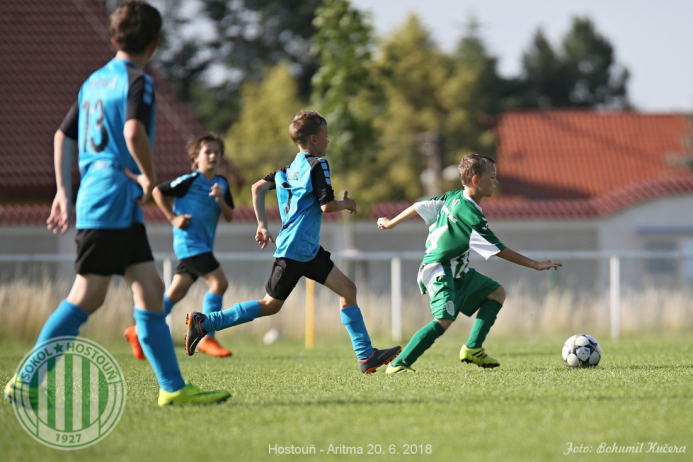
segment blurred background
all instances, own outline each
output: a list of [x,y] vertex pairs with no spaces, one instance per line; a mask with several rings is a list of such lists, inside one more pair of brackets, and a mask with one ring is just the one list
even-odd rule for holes
[[[288,124],[299,109],[317,109],[328,119],[331,140],[328,157],[337,194],[347,189],[360,205],[357,216],[325,215],[321,242],[358,285],[365,318],[377,336],[407,336],[431,318],[427,297],[419,295],[415,279],[428,230],[415,218],[391,231],[377,231],[375,219],[397,214],[412,202],[458,188],[457,166],[462,156],[475,152],[496,158],[500,183],[497,195],[481,204],[494,232],[505,245],[538,258],[563,261],[560,272],[539,273],[496,259],[471,264],[508,288],[508,302],[492,334],[512,336],[588,332],[597,335],[664,335],[693,331],[693,132],[691,127],[693,66],[684,51],[693,43],[693,32],[685,21],[693,15],[693,5],[682,0],[618,2],[490,2],[326,0],[281,1],[277,0],[155,0],[164,17],[164,41],[147,69],[157,83],[157,125],[155,153],[159,181],[169,180],[190,171],[183,146],[189,138],[209,130],[221,134],[226,142],[227,168],[238,207],[235,222],[218,226],[216,249],[231,284],[224,305],[262,297],[273,257],[256,247],[249,185],[290,162],[296,151],[288,136]],[[0,222],[0,312],[14,313],[0,328],[3,337],[34,338],[45,319],[65,296],[73,280],[74,230],[55,236],[44,226],[55,190],[51,138],[87,76],[114,56],[107,32],[108,15],[119,3],[114,0],[0,0]],[[234,329],[233,335],[257,336],[274,327],[287,338],[304,336],[305,291],[301,285],[279,315]],[[88,324],[84,335],[115,336],[132,323],[129,291],[120,281],[113,286],[105,307]],[[173,260],[171,228],[154,206],[146,207],[149,237],[165,279]],[[337,296],[317,287],[316,323],[318,337],[346,336],[339,321]],[[183,334],[183,313],[199,308],[205,288],[197,285],[174,312],[174,335]],[[280,228],[276,207],[270,205],[273,232]],[[73,188],[80,180],[74,161]],[[468,328],[465,320],[454,327],[460,331]]]

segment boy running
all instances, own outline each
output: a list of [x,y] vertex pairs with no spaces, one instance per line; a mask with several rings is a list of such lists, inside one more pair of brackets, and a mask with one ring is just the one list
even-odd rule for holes
[[[218,262],[212,253],[217,225],[221,214],[229,222],[233,219],[234,205],[228,182],[223,176],[216,174],[224,154],[224,144],[221,138],[213,134],[207,134],[189,142],[188,155],[194,172],[180,177],[172,181],[160,184],[154,189],[152,194],[155,201],[173,227],[174,239],[173,244],[175,253],[179,261],[172,283],[163,299],[165,314],[169,314],[175,304],[185,296],[194,282],[200,277],[207,283],[209,290],[205,295],[202,308],[204,314],[220,311],[224,294],[228,286],[227,280]],[[220,345],[211,333],[201,341],[198,347],[201,352],[217,357],[229,357],[233,353]],[[126,329],[124,336],[131,344],[134,356],[138,359],[145,359],[137,337],[137,331],[135,325]]]
[[500,284],[469,267],[469,251],[474,250],[487,260],[495,255],[511,262],[539,270],[556,269],[563,265],[548,260],[537,262],[505,247],[491,231],[479,205],[483,198],[492,196],[497,185],[495,162],[489,157],[473,154],[463,158],[458,168],[463,189],[448,192],[442,196],[415,203],[393,219],[379,218],[377,224],[380,229],[391,229],[406,219],[418,213],[430,227],[426,247],[426,254],[420,267],[417,280],[422,294],[428,293],[434,320],[416,333],[396,360],[387,369],[385,373],[414,372],[411,365],[445,332],[460,313],[470,318],[476,311],[477,315],[469,339],[460,351],[460,361],[486,368],[500,367],[500,362],[487,354],[482,345],[505,300],[506,292]]
[[195,312],[189,313],[186,320],[188,327],[185,343],[187,355],[192,355],[199,341],[208,333],[249,322],[259,317],[273,315],[278,312],[300,279],[304,276],[324,285],[340,296],[341,310],[341,319],[351,338],[361,372],[368,374],[375,372],[377,368],[392,361],[402,349],[398,346],[382,350],[373,348],[356,299],[356,285],[333,264],[328,252],[319,245],[320,226],[323,213],[337,212],[345,210],[356,213],[356,202],[345,192],[342,200],[336,200],[331,184],[329,165],[324,158],[329,144],[327,121],[316,112],[307,110],[296,115],[289,127],[290,136],[300,150],[291,164],[266,176],[252,186],[253,203],[258,223],[258,227],[255,239],[263,249],[274,240],[267,228],[265,208],[265,195],[267,191],[276,188],[282,222],[282,227],[276,242],[275,262],[266,285],[267,295],[261,300],[243,302],[223,311],[206,315]]
[[[85,81],[79,93],[78,99],[55,134],[55,157],[57,192],[47,224],[55,232],[66,232],[71,216],[71,161],[74,141],[78,143],[79,165],[82,176],[76,204],[77,256],[75,267],[77,275],[70,293],[45,323],[37,341],[37,345],[56,337],[78,335],[81,325],[103,304],[113,274],[122,275],[131,287],[135,304],[134,314],[140,343],[156,375],[160,388],[158,405],[209,404],[226,400],[231,396],[227,391],[206,392],[183,380],[174,351],[172,340],[162,307],[163,285],[155,266],[145,230],[141,205],[149,200],[155,179],[152,157],[155,111],[154,89],[152,79],[140,69],[151,57],[160,42],[161,17],[157,9],[142,1],[130,0],[116,9],[110,17],[109,28],[112,43],[118,50],[114,58]],[[5,387],[6,398],[11,399],[16,376]]]

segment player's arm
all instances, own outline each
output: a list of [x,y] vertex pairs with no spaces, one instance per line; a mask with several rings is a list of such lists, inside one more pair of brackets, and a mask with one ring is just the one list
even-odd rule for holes
[[357,205],[355,200],[348,197],[348,191],[344,191],[344,195],[342,200],[333,199],[333,200],[325,204],[321,205],[321,208],[324,213],[339,212],[345,210],[349,210],[352,214],[356,213],[356,209]]
[[72,161],[74,142],[77,138],[78,128],[78,103],[75,103],[70,109],[63,122],[54,135],[54,163],[57,188],[50,215],[46,222],[48,229],[55,233],[59,232],[64,233],[68,230],[72,212],[71,201],[71,183]]
[[389,219],[385,217],[382,217],[377,220],[377,224],[379,229],[391,229],[397,226],[400,222],[404,221],[418,213],[416,209],[415,205],[412,205],[392,219]]
[[265,206],[265,198],[267,190],[275,189],[274,174],[271,174],[252,185],[251,190],[252,191],[253,205],[257,220],[258,226],[255,238],[256,242],[264,249],[269,242],[275,242],[267,227],[267,222]]
[[125,121],[123,133],[128,150],[138,166],[141,173],[137,175],[128,169],[124,170],[128,177],[137,182],[143,188],[143,196],[137,201],[142,205],[149,201],[153,189],[156,184],[156,176],[153,163],[152,149],[147,129],[150,125],[154,108],[154,94],[153,83],[150,77],[145,75],[140,75],[130,85],[127,96]]
[[129,151],[142,173],[136,174],[127,169],[125,171],[128,176],[142,187],[143,191],[143,195],[138,202],[143,205],[150,199],[156,180],[156,175],[154,169],[153,160],[150,142],[144,125],[139,119],[130,119],[126,121],[123,132],[126,144]]
[[210,196],[214,197],[216,202],[219,206],[222,214],[227,222],[231,222],[234,215],[234,203],[230,191],[230,186],[226,180],[226,188],[222,188],[218,182],[213,185],[209,194]]
[[506,247],[495,255],[499,257],[516,264],[534,269],[538,271],[544,270],[548,270],[552,268],[556,269],[562,266],[562,263],[553,262],[550,260],[546,260],[539,262],[525,256]]
[[181,229],[185,229],[190,223],[190,219],[192,219],[192,215],[186,214],[178,215],[177,216],[173,210],[173,206],[171,198],[167,197],[162,191],[164,184],[155,187],[152,191],[152,196],[156,204],[166,218],[172,225]]

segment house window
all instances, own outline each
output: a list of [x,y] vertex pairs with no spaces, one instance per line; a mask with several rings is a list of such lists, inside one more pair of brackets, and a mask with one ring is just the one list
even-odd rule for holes
[[[677,261],[674,259],[667,258],[663,259],[649,259],[645,260],[645,267],[647,272],[653,274],[673,273],[676,269]],[[649,251],[676,251],[676,246],[675,242],[666,240],[658,241],[648,241],[645,246],[645,249]],[[691,269],[693,278],[693,266],[692,264]],[[693,239],[690,243],[693,244]]]

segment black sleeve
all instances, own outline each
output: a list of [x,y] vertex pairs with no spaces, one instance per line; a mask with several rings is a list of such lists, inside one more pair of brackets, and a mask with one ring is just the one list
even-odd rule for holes
[[[271,188],[270,186],[270,190],[276,189],[276,184],[275,178],[277,171],[276,171],[267,175],[262,179],[264,180],[273,183],[275,183]],[[289,166],[287,166],[279,170],[285,173],[288,167]]]
[[233,199],[231,193],[231,189],[227,179],[224,176],[218,175],[224,182],[226,185],[226,189],[224,193],[224,201],[229,207],[233,209],[235,208]]
[[311,180],[314,192],[320,205],[324,205],[334,200],[335,198],[334,192],[331,183],[329,165],[325,159],[316,159],[318,162],[312,162],[311,169]]
[[69,110],[66,115],[59,128],[67,137],[77,141],[78,138],[78,119],[79,113],[78,102],[75,102]]
[[136,119],[142,122],[147,130],[149,130],[154,104],[154,92],[153,81],[148,75],[140,74],[130,83],[126,106],[126,120]]
[[171,181],[162,183],[156,186],[163,195],[169,197],[175,197],[180,198],[185,196],[197,176],[196,174],[183,176]]

